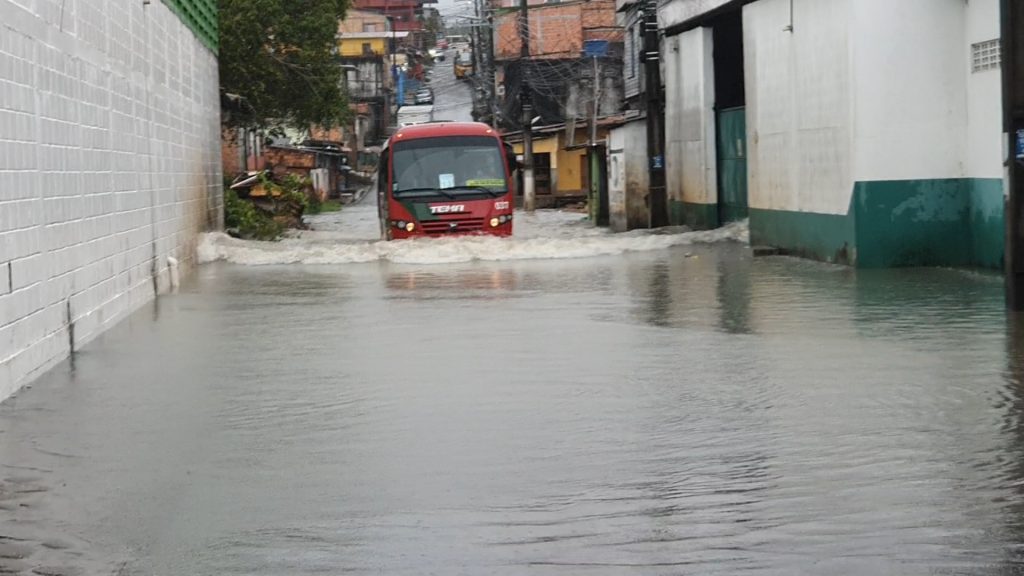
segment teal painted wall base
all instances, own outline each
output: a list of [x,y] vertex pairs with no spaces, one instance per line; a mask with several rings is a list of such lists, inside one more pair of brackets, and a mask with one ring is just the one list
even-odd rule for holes
[[751,209],[750,222],[751,244],[773,246],[791,254],[866,268],[913,266],[973,266],[997,269],[1002,268],[1004,231],[1002,183],[1001,179],[937,179],[919,180],[859,182],[855,185],[848,213],[843,215]]
[[1005,235],[1004,202],[1004,182],[1000,179],[971,179],[969,189],[970,203],[969,224],[972,235],[972,260],[975,265],[986,268],[1003,270],[1004,264]]
[[752,246],[770,246],[781,249],[787,254],[841,264],[852,264],[856,263],[855,242],[853,220],[845,215],[834,215],[804,212],[769,210],[751,208],[749,221],[750,231],[750,242]]
[[854,186],[851,211],[855,216],[858,256],[857,267],[872,268],[911,266],[967,266],[971,264],[971,236],[968,222],[969,198],[965,191],[965,181],[957,179],[860,182]]
[[702,204],[670,200],[669,204],[670,220],[671,225],[685,225],[695,230],[707,230],[717,228],[719,224],[718,204]]

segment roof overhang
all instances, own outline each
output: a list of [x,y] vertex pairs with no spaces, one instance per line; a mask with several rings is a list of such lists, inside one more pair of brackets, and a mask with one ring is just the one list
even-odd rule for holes
[[658,18],[665,35],[673,36],[701,26],[720,15],[739,9],[756,0],[672,0],[658,7]]

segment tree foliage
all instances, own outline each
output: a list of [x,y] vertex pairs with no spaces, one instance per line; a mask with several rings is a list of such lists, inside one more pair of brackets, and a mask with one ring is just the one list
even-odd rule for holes
[[223,123],[226,127],[269,128],[288,126],[303,129],[316,124],[330,129],[344,122],[348,114],[347,100],[342,84],[342,70],[338,56],[336,35],[339,21],[344,18],[350,0],[219,0],[221,102]]
[[429,46],[433,46],[434,42],[444,30],[444,25],[439,12],[436,10],[430,10],[430,12],[422,18],[424,24],[424,28],[428,34]]

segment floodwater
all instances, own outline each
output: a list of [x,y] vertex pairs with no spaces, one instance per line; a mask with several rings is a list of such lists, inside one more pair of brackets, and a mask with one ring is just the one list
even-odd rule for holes
[[375,242],[374,206],[366,204],[314,219],[316,230],[275,245],[243,243],[212,235],[203,244],[208,263],[176,294],[161,297],[0,407],[0,570],[62,574],[187,575],[388,574],[858,574],[1021,574],[1024,535],[1024,330],[1007,329],[998,277],[953,270],[859,271],[789,258],[751,258],[739,225],[727,232],[608,235],[569,213],[518,214],[517,238],[492,243],[471,239],[382,244]]

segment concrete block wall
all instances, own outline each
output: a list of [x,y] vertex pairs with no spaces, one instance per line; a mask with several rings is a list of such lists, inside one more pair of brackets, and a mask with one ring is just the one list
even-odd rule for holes
[[217,58],[159,0],[0,0],[0,400],[170,286],[168,258],[174,257],[187,267],[193,260],[199,232],[219,226],[222,209]]

